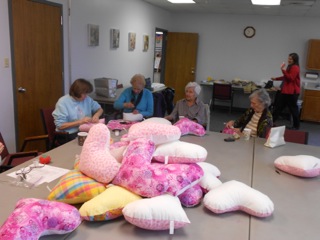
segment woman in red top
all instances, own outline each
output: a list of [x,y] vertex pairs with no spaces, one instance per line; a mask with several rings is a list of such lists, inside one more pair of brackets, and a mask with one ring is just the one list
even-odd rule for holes
[[299,129],[300,126],[299,113],[297,102],[300,92],[300,77],[299,56],[295,53],[291,53],[288,57],[288,65],[285,69],[286,64],[282,62],[281,69],[283,76],[275,78],[270,78],[273,80],[278,80],[282,81],[281,93],[280,95],[279,104],[275,110],[273,114],[273,121],[275,122],[285,107],[287,106],[292,116],[293,120],[293,125],[290,129]]

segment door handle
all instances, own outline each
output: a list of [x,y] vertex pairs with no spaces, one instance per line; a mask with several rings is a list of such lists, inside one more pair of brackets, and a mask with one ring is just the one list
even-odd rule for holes
[[18,90],[18,92],[22,93],[26,92],[26,89],[21,87],[19,87]]
[[191,74],[194,74],[195,73],[195,69],[193,68],[191,68]]

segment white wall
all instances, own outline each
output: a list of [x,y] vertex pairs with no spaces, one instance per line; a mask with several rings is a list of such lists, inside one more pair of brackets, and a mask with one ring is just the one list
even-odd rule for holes
[[[236,78],[258,82],[267,80],[272,77],[281,76],[280,64],[287,61],[288,54],[294,52],[298,53],[300,57],[301,75],[303,77],[306,71],[305,67],[306,63],[307,43],[309,39],[315,38],[320,39],[320,32],[318,31],[320,24],[320,18],[285,17],[263,16],[223,15],[197,14],[179,14],[174,16],[173,25],[170,31],[199,32],[199,45],[196,77],[197,81],[205,80],[209,76],[218,79],[232,80]],[[253,26],[256,30],[256,34],[252,39],[244,38],[243,31],[246,26]]]
[[[136,73],[140,73],[152,78],[153,74],[155,31],[156,27],[167,29],[170,25],[171,21],[171,15],[167,12],[154,7],[139,0],[89,0],[73,0],[71,6],[71,37],[72,81],[80,77],[91,79],[102,77],[110,77],[115,78],[125,85],[129,85],[130,78]],[[88,45],[87,24],[99,25],[100,36],[99,39],[99,46],[92,47]],[[113,49],[110,46],[110,28],[120,29],[120,41],[119,48]],[[128,32],[136,32],[136,47],[134,51],[128,51]],[[143,35],[149,35],[149,50],[143,53]]]
[[[196,78],[198,82],[210,76],[219,79],[231,80],[236,77],[247,80],[259,81],[280,75],[279,65],[287,59],[287,55],[292,52],[296,52],[302,57],[300,61],[303,75],[306,60],[307,40],[313,38],[320,38],[319,26],[320,18],[277,17],[197,14],[172,14],[138,0],[51,0],[64,5],[64,51],[65,91],[68,91],[71,82],[80,77],[91,79],[104,76],[117,78],[127,86],[131,76],[138,72],[151,77],[153,73],[153,65],[154,31],[156,26],[170,31],[199,32],[199,46]],[[4,136],[11,152],[15,149],[15,133],[11,62],[9,68],[4,68],[4,58],[8,57],[11,61],[7,0],[0,0],[0,102],[0,130]],[[89,47],[87,40],[87,24],[95,24],[100,26],[100,44],[96,47]],[[120,29],[120,47],[116,49],[110,49],[110,28]],[[128,35],[131,31],[137,33],[136,48],[133,52],[128,51]],[[250,24],[256,28],[256,36],[252,39],[246,39],[243,35],[243,29]],[[149,51],[142,52],[142,37],[146,33],[150,38]],[[71,17],[67,14],[69,4],[71,8]],[[68,40],[70,31],[70,43]]]

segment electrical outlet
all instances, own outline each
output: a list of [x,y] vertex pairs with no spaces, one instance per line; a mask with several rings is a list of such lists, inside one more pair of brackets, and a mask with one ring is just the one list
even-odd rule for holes
[[9,58],[4,58],[4,68],[9,68]]

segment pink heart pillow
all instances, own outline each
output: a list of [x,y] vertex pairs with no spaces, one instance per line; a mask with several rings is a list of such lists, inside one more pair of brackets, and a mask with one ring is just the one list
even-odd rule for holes
[[181,135],[180,129],[178,127],[161,123],[149,121],[145,121],[132,125],[130,128],[128,133],[127,138],[130,141],[139,138],[145,138],[149,139],[155,143],[155,145],[161,144],[169,142],[180,139]]
[[[84,123],[86,124],[81,124],[79,127],[79,131],[82,132],[89,132],[89,130],[90,130],[92,126],[96,125],[98,123]],[[105,123],[105,119],[103,118],[104,119],[99,119],[99,123],[103,123],[103,124]]]
[[1,227],[0,230],[0,239],[5,240],[21,239],[32,240],[38,240],[41,236],[53,234],[65,234],[73,231],[81,224],[81,218],[79,212],[75,207],[64,203],[46,200],[31,198],[22,199],[17,202],[15,209]]
[[182,136],[190,134],[198,136],[204,136],[206,132],[206,131],[203,126],[187,118],[182,118],[177,122],[173,125],[180,129],[181,133]]
[[174,196],[179,195],[187,189],[198,183],[203,175],[203,170],[198,164],[170,164],[166,165],[159,163],[151,163],[151,160],[155,147],[153,142],[144,138],[140,138],[133,141],[129,144],[120,169],[113,181],[113,184],[121,186],[143,197],[153,197],[168,193]]
[[120,163],[111,155],[109,151],[110,137],[110,133],[106,125],[99,123],[91,128],[89,132],[86,140],[84,143],[80,157],[79,170],[83,173],[99,182],[103,183],[107,183],[111,182],[114,177],[117,173],[120,167]]

